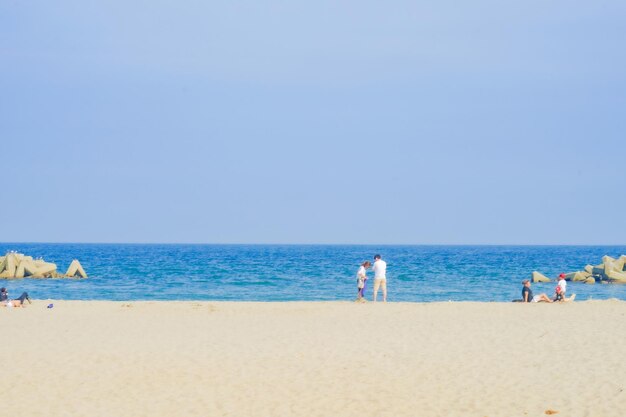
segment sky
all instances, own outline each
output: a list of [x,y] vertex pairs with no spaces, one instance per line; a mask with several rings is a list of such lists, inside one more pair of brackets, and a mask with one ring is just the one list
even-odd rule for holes
[[1,242],[24,242],[463,244],[626,244],[626,215],[626,3],[622,1],[384,1],[132,1],[36,1],[0,0],[0,155],[3,189],[0,194]]

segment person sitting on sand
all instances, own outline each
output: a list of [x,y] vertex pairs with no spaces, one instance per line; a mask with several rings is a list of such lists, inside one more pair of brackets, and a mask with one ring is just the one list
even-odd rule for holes
[[553,301],[544,293],[534,296],[532,291],[530,287],[530,280],[526,279],[522,281],[523,285],[522,294],[522,301],[526,303],[527,302],[545,302],[552,303]]
[[372,264],[368,261],[364,261],[361,265],[357,273],[357,301],[365,301],[364,294],[366,286],[367,277],[366,275],[366,271]]
[[17,299],[9,300],[8,297],[8,291],[3,286],[0,290],[0,304],[4,307],[24,307],[24,301],[27,299],[30,304],[31,302],[30,298],[27,292],[23,292]]

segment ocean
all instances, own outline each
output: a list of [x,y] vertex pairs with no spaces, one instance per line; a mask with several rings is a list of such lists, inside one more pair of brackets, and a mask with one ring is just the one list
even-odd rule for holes
[[[379,253],[388,264],[388,301],[421,302],[448,301],[508,301],[521,297],[521,281],[536,270],[554,278],[560,273],[581,270],[587,264],[599,264],[603,255],[617,257],[626,253],[626,246],[517,246],[299,245],[136,244],[82,244],[0,243],[0,253],[15,251],[56,263],[60,272],[65,272],[72,259],[79,259],[89,276],[86,280],[58,279],[32,279],[0,280],[0,286],[5,286],[13,296],[27,290],[33,299],[100,300],[213,300],[236,301],[295,301],[354,300],[356,293],[355,275],[360,263]],[[618,298],[626,301],[626,285],[612,284],[592,285],[570,282],[568,292],[577,294],[577,300]],[[535,293],[553,293],[554,283],[532,285]],[[371,298],[373,276],[370,269],[367,296]]]

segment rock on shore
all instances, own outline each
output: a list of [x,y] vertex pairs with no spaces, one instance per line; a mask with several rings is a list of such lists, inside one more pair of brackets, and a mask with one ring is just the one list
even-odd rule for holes
[[73,260],[65,274],[61,274],[57,272],[57,266],[55,263],[47,262],[42,259],[35,259],[31,256],[27,256],[23,254],[15,252],[9,252],[4,256],[0,256],[0,278],[6,279],[23,278],[27,277],[32,278],[87,278],[87,274],[78,260]]
[[[582,282],[592,284],[597,282],[606,283],[621,283],[626,284],[626,255],[623,255],[616,259],[607,255],[602,257],[602,263],[595,265],[586,265],[583,270],[568,273],[564,276],[567,281]],[[549,278],[535,271],[531,275],[532,282],[550,282]]]

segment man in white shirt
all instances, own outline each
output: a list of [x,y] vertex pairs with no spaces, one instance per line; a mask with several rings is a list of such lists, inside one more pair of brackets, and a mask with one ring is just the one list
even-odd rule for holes
[[386,262],[382,260],[380,255],[378,253],[374,258],[375,261],[373,265],[374,277],[374,284],[373,301],[376,302],[377,300],[377,294],[380,287],[382,287],[383,301],[386,302],[387,300],[386,274]]

